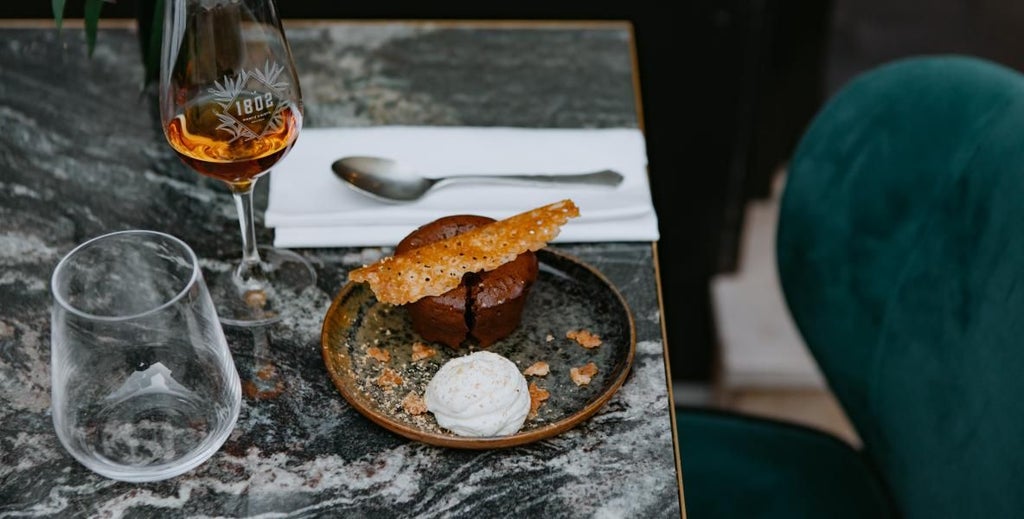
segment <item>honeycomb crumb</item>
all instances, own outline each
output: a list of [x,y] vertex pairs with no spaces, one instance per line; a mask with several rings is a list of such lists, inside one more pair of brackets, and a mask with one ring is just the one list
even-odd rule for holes
[[531,382],[528,387],[530,398],[530,410],[526,419],[533,419],[538,413],[538,411],[543,402],[550,397],[550,392],[537,386],[536,382]]
[[369,347],[367,350],[367,355],[372,358],[382,363],[386,363],[390,361],[390,353],[386,350],[380,348],[374,347]]
[[523,373],[524,376],[539,376],[543,377],[549,374],[550,368],[549,363],[542,361],[538,361],[533,364],[524,370]]
[[579,216],[579,209],[571,200],[567,199],[472,229],[467,232],[425,245],[402,254],[384,258],[376,263],[351,271],[349,275],[350,282],[367,282],[379,302],[399,305],[416,301],[424,297],[440,295],[458,286],[466,273],[489,271],[511,261],[524,252],[539,250],[558,235],[562,226],[570,219]]
[[423,397],[413,392],[409,392],[401,403],[403,408],[408,415],[417,416],[427,412],[427,407]]
[[432,348],[418,341],[412,345],[412,353],[411,358],[413,362],[425,359],[434,356],[438,352],[433,348]]
[[566,337],[575,341],[581,346],[587,349],[592,349],[601,345],[602,341],[600,337],[587,330],[571,330],[566,333]]
[[570,377],[577,386],[588,385],[591,381],[593,376],[597,374],[598,370],[595,362],[591,362],[581,367],[574,367],[570,369]]
[[395,387],[402,385],[404,382],[401,376],[393,370],[385,367],[380,376],[376,380],[375,382],[382,390],[389,391]]

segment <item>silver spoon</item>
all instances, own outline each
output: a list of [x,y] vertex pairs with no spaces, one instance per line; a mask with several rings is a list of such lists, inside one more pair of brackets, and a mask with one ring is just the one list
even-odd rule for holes
[[385,202],[410,202],[419,199],[432,189],[461,181],[485,183],[581,184],[607,186],[612,187],[619,185],[623,179],[622,175],[612,170],[602,170],[588,173],[557,175],[545,174],[491,175],[472,175],[429,178],[398,168],[396,162],[385,158],[361,156],[339,158],[332,165],[333,172],[351,187],[364,194]]

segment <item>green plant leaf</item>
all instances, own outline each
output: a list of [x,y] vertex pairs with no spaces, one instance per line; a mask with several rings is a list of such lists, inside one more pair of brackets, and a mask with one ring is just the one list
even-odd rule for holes
[[65,4],[65,0],[51,0],[51,4],[54,18],[58,31],[60,31],[62,26],[63,16]]
[[144,56],[143,60],[145,72],[145,82],[155,81],[158,77],[159,73],[159,63],[161,50],[164,12],[164,0],[154,0],[149,7],[152,9],[152,16],[147,43],[144,47]]
[[85,0],[84,13],[85,31],[88,53],[91,58],[94,51],[101,9],[103,4],[103,0]]

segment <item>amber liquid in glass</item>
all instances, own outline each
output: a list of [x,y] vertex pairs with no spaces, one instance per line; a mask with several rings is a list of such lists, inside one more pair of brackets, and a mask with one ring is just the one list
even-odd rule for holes
[[[187,106],[183,112],[171,120],[165,129],[167,139],[174,150],[188,166],[202,174],[228,183],[236,187],[246,186],[254,179],[267,171],[284,156],[296,140],[301,124],[301,114],[291,106],[273,107],[276,101],[268,94],[254,94],[243,100],[238,100],[225,107],[211,100],[200,100]],[[254,103],[258,99],[263,102]]]

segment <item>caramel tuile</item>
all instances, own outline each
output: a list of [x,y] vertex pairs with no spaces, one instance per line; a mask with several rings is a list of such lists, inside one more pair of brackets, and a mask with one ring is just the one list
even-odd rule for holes
[[414,302],[424,297],[440,295],[458,286],[466,273],[489,271],[513,260],[520,254],[541,249],[560,232],[560,227],[570,219],[579,216],[579,209],[570,198],[479,227],[453,237],[425,245],[403,254],[384,258],[379,262],[352,271],[349,275],[350,282],[367,282],[379,301],[396,305]]

